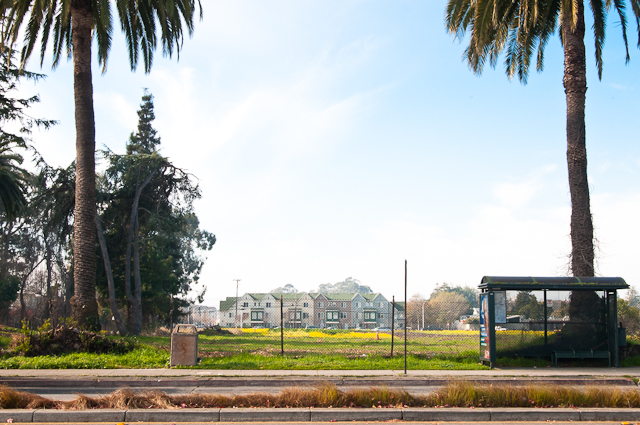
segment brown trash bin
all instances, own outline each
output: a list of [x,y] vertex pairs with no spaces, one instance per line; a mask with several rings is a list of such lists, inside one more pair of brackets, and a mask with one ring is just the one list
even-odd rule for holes
[[195,325],[189,324],[177,324],[174,329],[171,336],[170,366],[182,365],[183,366],[194,366],[197,364],[198,344],[198,333]]

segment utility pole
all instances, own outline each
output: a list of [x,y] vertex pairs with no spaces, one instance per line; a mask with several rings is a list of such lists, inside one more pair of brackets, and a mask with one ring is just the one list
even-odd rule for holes
[[236,283],[236,301],[235,306],[236,304],[235,311],[235,328],[237,331],[238,325],[238,301],[239,303],[238,295],[239,281],[240,283],[241,279],[234,279],[234,280]]

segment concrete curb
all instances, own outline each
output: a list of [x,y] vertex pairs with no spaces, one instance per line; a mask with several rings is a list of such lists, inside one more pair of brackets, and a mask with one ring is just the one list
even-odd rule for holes
[[402,408],[403,420],[410,421],[426,421],[430,422],[437,421],[449,421],[453,420],[460,421],[469,421],[474,422],[483,421],[491,421],[491,410],[484,408],[477,408],[475,409],[465,408]]
[[192,408],[186,408],[184,409],[135,409],[125,411],[125,420],[129,422],[174,422],[179,418],[180,422],[220,422],[220,409]]
[[321,385],[329,383],[339,386],[380,386],[395,387],[412,386],[416,387],[425,386],[444,386],[455,380],[465,381],[473,384],[536,385],[595,386],[612,386],[637,387],[636,383],[630,378],[597,378],[592,379],[576,378],[529,378],[525,377],[509,378],[448,378],[417,378],[413,377],[389,379],[383,378],[376,379],[368,378],[269,378],[222,378],[182,379],[65,379],[17,378],[1,377],[0,384],[16,388],[98,388],[127,387],[135,388],[166,387],[288,387]]
[[271,422],[275,421],[280,422],[311,422],[311,409],[307,408],[287,408],[283,409],[269,408],[224,408],[220,410],[220,422],[255,422],[260,421]]
[[516,422],[543,422],[552,421],[563,422],[596,421],[617,422],[624,421],[637,422],[640,417],[640,409],[622,408],[592,408],[576,409],[554,408],[410,408],[369,409],[349,408],[304,408],[276,409],[272,408],[240,409],[141,409],[125,410],[105,409],[65,411],[48,409],[0,410],[0,422],[6,423],[10,420],[14,423],[48,422],[67,423],[107,423],[160,422],[182,423],[189,422],[302,422],[339,421],[408,421],[449,422],[453,421],[511,423]]

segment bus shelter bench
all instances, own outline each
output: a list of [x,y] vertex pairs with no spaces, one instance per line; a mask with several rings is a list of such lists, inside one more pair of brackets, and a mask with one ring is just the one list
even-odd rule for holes
[[582,350],[578,351],[574,350],[569,350],[565,351],[552,351],[552,360],[556,368],[558,366],[556,361],[560,358],[576,358],[580,359],[593,358],[598,358],[607,359],[609,363],[609,367],[611,367],[611,363],[610,352],[602,350],[598,351],[590,350]]

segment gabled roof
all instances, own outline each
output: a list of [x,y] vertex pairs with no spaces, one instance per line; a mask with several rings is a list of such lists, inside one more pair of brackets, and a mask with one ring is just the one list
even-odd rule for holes
[[356,293],[323,293],[323,294],[328,300],[335,301],[350,301],[355,297]]
[[394,305],[396,310],[401,311],[403,312],[405,309],[405,302],[395,302],[395,304]]
[[282,296],[283,301],[293,301],[302,299],[303,293],[270,293],[278,300],[280,300],[281,296]]
[[248,293],[248,295],[252,298],[257,301],[261,300],[267,295],[269,294],[265,293]]
[[221,300],[220,303],[219,311],[226,311],[230,309],[234,305],[236,301],[236,297],[227,297],[227,299],[225,300]]
[[359,294],[368,301],[372,301],[381,294],[379,293],[370,293],[366,294]]

